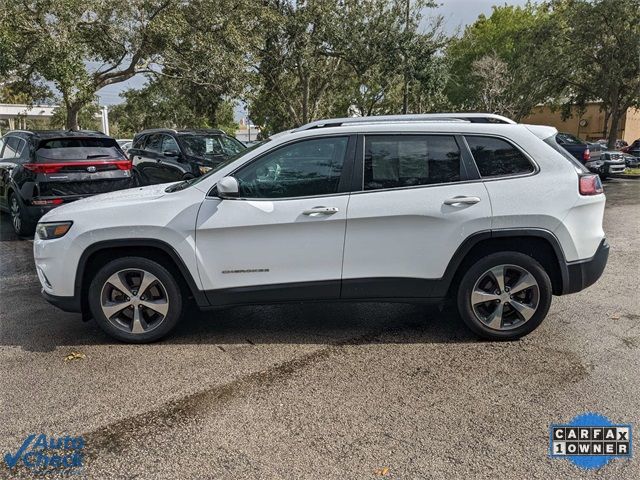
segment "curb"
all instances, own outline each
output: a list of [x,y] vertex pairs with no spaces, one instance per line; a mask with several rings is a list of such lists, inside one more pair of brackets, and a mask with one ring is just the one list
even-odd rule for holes
[[636,175],[618,174],[611,174],[610,173],[609,178],[628,179],[640,180],[640,175]]

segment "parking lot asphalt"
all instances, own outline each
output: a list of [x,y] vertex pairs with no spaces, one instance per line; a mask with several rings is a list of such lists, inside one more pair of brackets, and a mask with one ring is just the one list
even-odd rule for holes
[[[84,476],[88,478],[188,479],[195,478],[640,478],[640,460],[615,460],[600,470],[582,471],[567,461],[547,458],[549,424],[566,422],[583,412],[598,412],[619,423],[640,423],[640,181],[610,180],[605,186],[608,198],[604,225],[611,247],[610,263],[599,282],[584,292],[554,299],[548,318],[535,332],[517,342],[492,343],[480,341],[468,333],[454,314],[423,306],[391,304],[305,304],[233,308],[189,315],[168,340],[149,345],[125,345],[108,338],[92,321],[83,323],[78,315],[60,312],[41,298],[32,260],[32,243],[12,235],[6,214],[0,224],[0,443],[2,454],[16,451],[28,434],[82,435],[86,441]],[[29,471],[9,471],[2,461],[0,477],[29,477]],[[72,350],[84,354],[84,359],[64,360]]]

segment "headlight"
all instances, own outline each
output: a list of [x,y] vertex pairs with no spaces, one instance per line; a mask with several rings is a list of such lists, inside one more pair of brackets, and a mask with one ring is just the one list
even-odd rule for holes
[[203,175],[212,170],[212,167],[204,166],[199,166],[199,170],[202,175]]
[[68,221],[66,222],[58,222],[38,223],[36,229],[37,236],[42,240],[54,239],[59,238],[65,235],[69,230],[73,222]]

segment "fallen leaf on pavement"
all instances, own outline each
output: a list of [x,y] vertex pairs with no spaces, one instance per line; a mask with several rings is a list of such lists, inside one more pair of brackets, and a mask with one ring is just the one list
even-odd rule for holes
[[86,358],[86,355],[83,353],[75,351],[72,351],[70,354],[66,355],[64,359],[65,361],[69,361],[78,360]]
[[390,469],[387,467],[383,467],[376,469],[374,472],[375,475],[384,476],[386,476],[389,472]]

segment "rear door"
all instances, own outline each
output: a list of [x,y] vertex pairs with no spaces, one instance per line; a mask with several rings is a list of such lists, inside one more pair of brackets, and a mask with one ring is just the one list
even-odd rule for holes
[[41,139],[35,149],[35,162],[22,165],[27,169],[36,174],[37,196],[43,198],[51,197],[62,198],[77,198],[131,187],[131,163],[119,148],[115,139],[107,137],[95,137],[70,136],[66,137]]
[[162,160],[162,146],[163,136],[159,133],[147,135],[140,140],[131,151],[133,165],[141,176],[141,180],[143,184],[154,184],[163,183],[164,176],[162,172],[162,167],[160,163]]
[[443,282],[439,282],[455,252],[465,239],[476,232],[489,231],[491,222],[491,207],[486,187],[469,172],[469,155],[462,147],[462,139],[453,135],[396,134],[392,135],[365,135],[359,156],[363,165],[362,172],[350,200],[347,218],[343,273],[342,298],[411,298],[441,296]]
[[0,140],[0,208],[8,208],[8,203],[7,194],[12,172],[26,152],[26,141],[16,136],[8,135]]
[[346,218],[355,141],[355,137],[337,136],[301,140],[276,148],[245,165],[232,174],[239,182],[241,198],[221,200],[213,194],[205,200],[198,213],[196,239],[200,276],[211,303],[260,302],[308,298],[319,299],[334,299],[339,297]]

